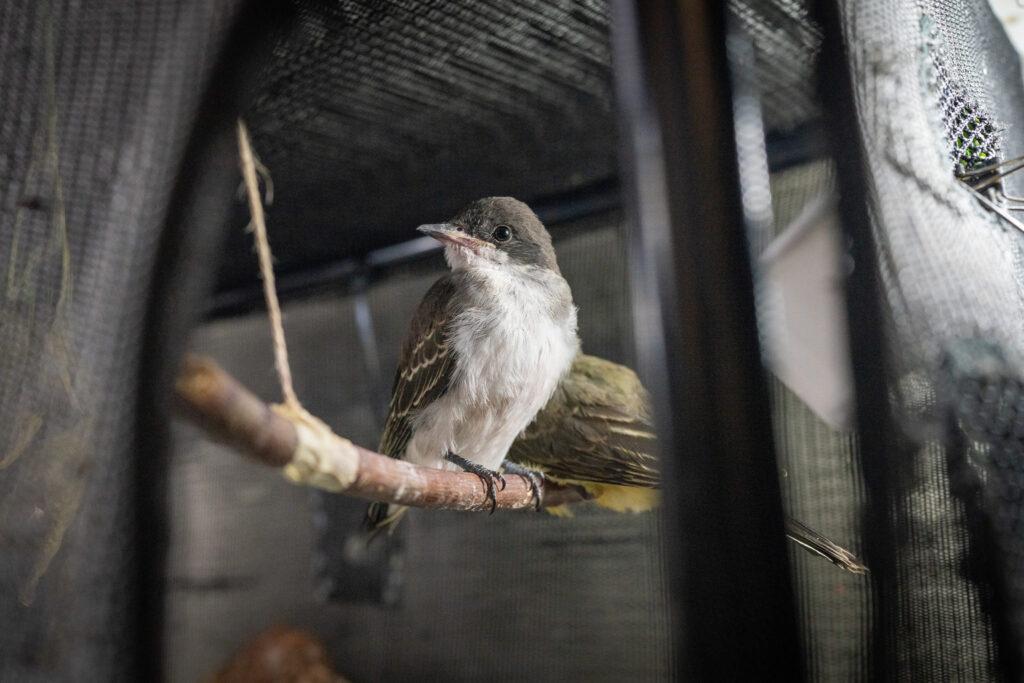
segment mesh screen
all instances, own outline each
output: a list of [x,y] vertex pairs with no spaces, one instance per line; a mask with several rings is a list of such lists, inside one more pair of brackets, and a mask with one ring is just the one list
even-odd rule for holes
[[[0,424],[0,678],[7,680],[114,680],[131,666],[128,575],[133,521],[127,493],[143,315],[171,187],[209,68],[240,2],[91,3],[17,0],[0,6]],[[979,680],[992,678],[997,642],[1021,642],[1024,607],[1022,530],[1022,236],[981,207],[954,178],[953,169],[1024,153],[1024,90],[1017,58],[983,0],[844,0],[842,4],[883,283],[893,408],[901,436],[890,456],[903,464],[894,677]],[[355,679],[445,678],[664,679],[672,672],[658,518],[582,512],[572,521],[529,515],[413,514],[409,519],[397,607],[337,603],[340,548],[362,505],[302,492],[183,431],[173,470],[174,529],[167,656],[172,680],[197,680],[255,630],[278,620],[308,626],[327,639],[338,668]],[[476,195],[511,194],[529,199],[586,186],[616,173],[607,8],[604,2],[301,2],[299,28],[279,45],[249,117],[258,149],[279,185],[270,219],[283,271],[400,240],[415,222],[445,215]],[[287,316],[299,393],[340,432],[373,444],[396,347],[415,302],[437,271],[421,264],[387,271],[370,284],[289,306]],[[856,438],[830,429],[777,381],[771,395],[787,504],[794,516],[859,551],[861,482]],[[820,118],[812,73],[822,38],[803,0],[732,0],[731,15],[751,39],[767,132],[797,131]],[[793,556],[809,673],[823,680],[867,679],[872,610],[868,584],[800,551]],[[561,263],[577,294],[585,350],[629,364],[633,358],[618,215],[611,213],[557,228]],[[208,324],[195,342],[269,399],[277,398],[262,315]],[[836,182],[829,159],[810,159],[771,175],[776,233]],[[236,229],[221,280],[243,282],[252,264],[248,244]],[[996,577],[976,571],[983,553],[998,560]],[[351,334],[370,319],[373,347]],[[1006,190],[1022,195],[1022,177],[1011,177]]]
[[[999,149],[998,129],[1020,123],[1021,108],[995,101],[994,92],[1006,75],[996,75],[995,58],[1006,37],[992,29],[990,11],[986,3],[848,3],[846,13],[859,110],[864,121],[863,141],[868,157],[887,306],[892,322],[890,337],[897,376],[893,378],[904,444],[894,444],[893,456],[906,460],[904,539],[897,561],[901,585],[901,627],[908,633],[936,634],[934,638],[900,639],[901,669],[941,676],[957,670],[981,678],[991,673],[991,636],[977,585],[964,572],[967,542],[962,502],[952,497],[945,462],[951,445],[944,436],[943,425],[951,396],[945,395],[941,356],[981,333],[989,342],[1014,357],[1019,355],[1024,322],[1020,276],[1021,236],[982,208],[951,176],[949,158],[962,162],[964,155]],[[979,148],[965,147],[962,119],[948,115],[951,98],[985,124]],[[1021,88],[1018,71],[1014,91]]]
[[809,18],[808,4],[800,0],[778,0],[762,2],[745,0],[730,0],[728,5],[731,16],[753,44],[756,56],[756,80],[759,84],[766,129],[772,132],[786,132],[809,123],[820,116],[815,87],[815,57],[821,38],[821,31]]
[[[408,239],[406,228],[431,217],[441,219],[477,197],[508,195],[528,201],[580,187],[615,175],[617,145],[614,135],[607,2],[550,1],[453,3],[442,0],[387,2],[301,0],[299,27],[275,48],[275,58],[262,79],[265,84],[247,115],[258,151],[274,175],[278,191],[268,221],[285,235],[275,252],[280,272]],[[240,209],[221,276],[224,284],[237,284],[255,276],[241,228],[249,219]]]
[[143,323],[156,251],[181,155],[212,60],[232,23],[237,2],[90,3],[16,0],[0,7],[0,248],[0,502],[0,678],[7,681],[117,680],[133,668],[135,633],[128,632],[135,589],[131,549],[135,529],[129,472]]
[[[900,461],[902,510],[897,518],[898,534],[895,649],[893,661],[886,662],[892,677],[982,680],[994,676],[995,656],[990,578],[975,571],[979,543],[985,542],[968,518],[980,504],[991,516],[1008,568],[1018,555],[1019,442],[1014,441],[1017,365],[1012,361],[983,365],[990,374],[969,373],[943,361],[966,343],[980,340],[1000,358],[1019,358],[1021,339],[1021,235],[982,208],[954,178],[954,167],[986,163],[1021,143],[1003,137],[1020,123],[1020,73],[1016,58],[985,2],[874,1],[841,3],[865,151],[879,264],[883,275],[886,334],[895,374],[890,380],[900,439],[888,456]],[[776,428],[786,469],[786,492],[790,507],[838,538],[856,538],[860,502],[858,457],[853,436],[832,432],[782,386],[773,391]],[[844,577],[814,575],[818,568],[799,558],[795,564],[812,673],[827,680],[865,677],[872,608],[865,584],[842,585]],[[832,186],[827,162],[816,162],[773,175],[772,186],[777,230],[783,228],[807,195]],[[766,122],[782,120],[771,109],[781,104],[765,96]],[[1016,570],[1010,570],[1008,596],[1018,600]],[[976,473],[974,489],[963,484],[965,473]]]
[[[831,428],[776,378],[770,380],[774,427],[782,475],[783,492],[788,513],[859,554],[860,548],[860,505],[862,500],[858,454],[854,435]],[[868,582],[862,577],[838,571],[794,546],[790,553],[796,590],[800,604],[807,669],[812,680],[841,680],[860,679],[867,675],[865,657],[870,621],[870,594]],[[828,159],[812,161],[772,174],[770,181],[776,232],[780,232],[794,220],[807,205],[834,191],[834,172]]]

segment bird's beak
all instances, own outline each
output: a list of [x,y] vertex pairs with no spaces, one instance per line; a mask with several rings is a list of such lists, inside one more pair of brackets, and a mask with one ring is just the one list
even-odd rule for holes
[[467,248],[478,254],[483,247],[493,247],[490,243],[472,236],[447,223],[440,224],[428,224],[419,226],[417,230],[438,240],[443,243],[450,244]]

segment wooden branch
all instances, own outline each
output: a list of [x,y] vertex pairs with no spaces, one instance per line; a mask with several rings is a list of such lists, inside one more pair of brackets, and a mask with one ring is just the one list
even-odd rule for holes
[[[183,412],[210,436],[229,445],[252,460],[284,470],[286,476],[296,482],[365,499],[424,508],[479,511],[491,509],[481,478],[473,474],[420,467],[373,452],[338,436],[316,418],[287,406],[269,406],[245,388],[210,359],[188,355],[176,384],[177,401]],[[499,509],[526,509],[535,505],[529,484],[523,477],[506,475],[506,488],[495,492]],[[579,487],[558,485],[546,480],[541,484],[542,504],[552,506],[584,500],[587,494]]]

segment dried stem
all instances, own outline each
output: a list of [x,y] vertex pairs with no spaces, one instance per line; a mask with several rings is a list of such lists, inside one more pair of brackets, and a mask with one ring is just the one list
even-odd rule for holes
[[254,232],[260,269],[272,332],[276,367],[278,372],[285,405],[296,411],[301,411],[301,406],[294,390],[283,327],[281,312],[276,289],[272,255],[268,241],[264,210],[260,197],[257,173],[257,163],[251,146],[247,128],[242,120],[238,120],[238,136],[241,168],[245,184],[251,216],[251,224]]

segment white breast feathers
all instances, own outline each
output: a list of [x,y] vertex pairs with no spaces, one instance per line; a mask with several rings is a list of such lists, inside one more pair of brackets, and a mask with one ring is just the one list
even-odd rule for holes
[[512,443],[546,403],[578,351],[576,314],[566,282],[554,272],[533,268],[495,268],[473,273],[469,304],[458,315],[452,329],[452,341],[458,360],[450,391],[420,415],[405,458],[419,464],[439,467],[447,450],[490,469],[498,469]]

